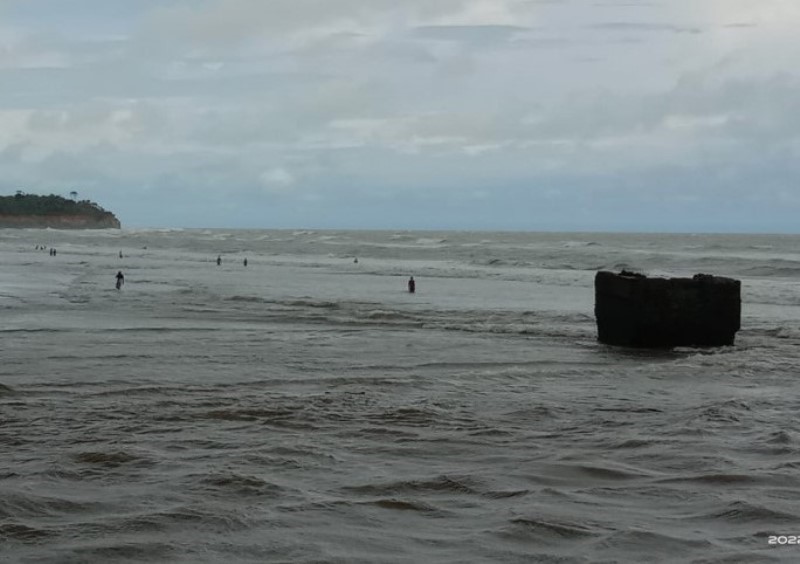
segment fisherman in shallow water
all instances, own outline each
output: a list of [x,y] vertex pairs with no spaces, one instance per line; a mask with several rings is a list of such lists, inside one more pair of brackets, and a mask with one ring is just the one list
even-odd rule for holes
[[222,261],[221,260],[221,255],[218,255],[217,260],[216,258],[216,263],[219,267],[220,266]]
[[408,281],[408,292],[411,293],[415,293],[416,287],[415,281],[413,277],[414,276],[411,276]]
[[244,258],[243,262],[243,266],[247,268],[248,262],[247,258]]
[[120,270],[116,275],[116,289],[119,291],[124,283],[124,276]]

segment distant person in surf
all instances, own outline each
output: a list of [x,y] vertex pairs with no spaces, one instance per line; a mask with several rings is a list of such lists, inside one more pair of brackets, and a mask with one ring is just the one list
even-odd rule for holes
[[411,276],[408,281],[408,292],[411,293],[415,293],[416,285],[413,276]]
[[221,260],[221,255],[218,255],[217,260],[216,258],[216,263],[219,267],[220,266],[222,261]]
[[358,264],[359,261],[357,257],[355,257],[353,262],[355,263],[353,264]]
[[247,267],[248,263],[248,261],[246,257],[243,261],[243,266],[246,267]]
[[120,290],[124,283],[124,276],[120,270],[116,275],[116,290]]
[[123,254],[122,251],[119,251],[119,258],[123,258]]

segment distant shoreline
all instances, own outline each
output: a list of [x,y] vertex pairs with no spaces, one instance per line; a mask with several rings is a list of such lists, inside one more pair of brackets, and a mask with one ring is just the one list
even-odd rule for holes
[[761,231],[655,231],[613,230],[551,230],[519,229],[497,229],[429,228],[406,228],[402,227],[392,228],[332,227],[296,227],[208,226],[152,225],[126,225],[125,229],[133,231],[261,231],[288,232],[326,232],[333,233],[338,232],[429,233],[450,234],[465,233],[528,234],[576,236],[581,235],[662,236],[683,236],[687,237],[698,236],[776,236],[795,237],[800,236],[800,232],[777,231],[773,232]]
[[0,228],[43,228],[66,229],[121,229],[121,223],[113,213],[104,209],[97,204],[87,200],[77,201],[54,195],[43,196],[26,194],[19,192],[13,196],[0,196]]

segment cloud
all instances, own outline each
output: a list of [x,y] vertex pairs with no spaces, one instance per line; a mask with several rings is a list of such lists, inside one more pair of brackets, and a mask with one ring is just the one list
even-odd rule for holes
[[672,24],[640,22],[630,22],[620,21],[618,22],[604,22],[591,25],[590,29],[605,31],[626,32],[630,32],[661,33],[665,32],[672,33],[682,33],[697,34],[702,33],[702,29],[696,27],[682,26]]
[[451,41],[484,46],[492,44],[508,42],[529,32],[529,28],[519,26],[503,25],[451,25],[447,26],[440,25],[436,26],[420,26],[415,29],[414,36],[423,39],[443,41]]
[[260,177],[264,190],[268,193],[284,193],[292,190],[296,182],[295,176],[285,169],[281,167],[277,167],[263,172]]
[[[0,156],[4,171],[1,187],[76,188],[97,201],[117,202],[143,219],[153,201],[177,214],[188,213],[180,201],[193,201],[186,223],[253,221],[325,220],[331,216],[366,221],[366,216],[345,211],[362,207],[372,214],[409,220],[418,205],[432,222],[436,205],[457,211],[440,214],[451,225],[489,225],[481,210],[524,224],[525,209],[536,209],[536,219],[590,217],[593,207],[611,222],[614,204],[658,208],[668,196],[708,210],[727,192],[752,203],[752,185],[760,186],[760,209],[781,212],[798,204],[793,182],[800,143],[800,86],[795,64],[800,52],[793,25],[800,22],[800,9],[776,0],[759,3],[729,0],[586,4],[513,0],[373,0],[228,0],[131,2],[88,0],[67,14],[57,1],[0,2]],[[249,209],[275,206],[268,216]],[[635,50],[619,39],[640,39]]]
[[335,33],[382,29],[396,25],[395,21],[420,21],[462,12],[471,3],[466,0],[439,0],[432,2],[421,0],[410,0],[400,5],[391,0],[373,0],[366,2],[359,0],[273,0],[266,2],[259,0],[211,0],[199,5],[185,4],[154,10],[149,17],[149,25],[153,32],[159,35],[167,31],[171,36],[202,44],[207,42],[235,44],[271,36],[303,38],[316,37]]

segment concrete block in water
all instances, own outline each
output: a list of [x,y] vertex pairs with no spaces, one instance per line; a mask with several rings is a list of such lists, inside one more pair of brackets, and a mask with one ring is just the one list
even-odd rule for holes
[[598,340],[606,344],[635,347],[667,348],[677,346],[717,346],[732,345],[741,320],[741,284],[739,280],[703,274],[698,274],[691,278],[650,278],[643,275],[624,271],[618,274],[601,270],[595,276],[595,313],[598,330]]

